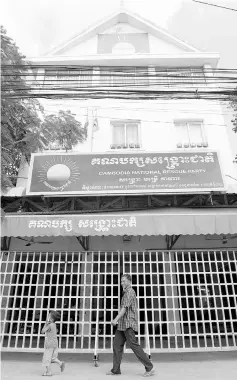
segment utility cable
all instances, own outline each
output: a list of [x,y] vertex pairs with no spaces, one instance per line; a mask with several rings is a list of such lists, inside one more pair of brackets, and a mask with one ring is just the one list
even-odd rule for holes
[[227,7],[214,4],[212,4],[196,0],[192,0],[193,2],[200,3],[202,4],[216,7],[221,8],[228,10],[235,11],[237,12],[237,9]]

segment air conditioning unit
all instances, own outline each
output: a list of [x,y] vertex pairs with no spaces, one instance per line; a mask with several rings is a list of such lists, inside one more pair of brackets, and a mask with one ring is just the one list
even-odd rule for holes
[[177,148],[182,148],[182,143],[178,143],[176,144]]
[[184,143],[184,148],[189,148],[190,145],[188,143]]
[[208,143],[206,142],[202,144],[204,148],[205,146],[205,148],[208,147]]
[[195,143],[191,143],[191,147],[194,147],[192,148],[196,147],[196,144]]

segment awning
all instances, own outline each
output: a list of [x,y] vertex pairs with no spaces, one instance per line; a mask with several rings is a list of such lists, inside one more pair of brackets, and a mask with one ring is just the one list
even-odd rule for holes
[[164,208],[157,210],[137,211],[110,213],[71,215],[21,215],[17,214],[13,215],[5,215],[2,222],[2,236],[70,236],[123,235],[180,235],[221,234],[232,234],[237,233],[237,209],[185,209]]

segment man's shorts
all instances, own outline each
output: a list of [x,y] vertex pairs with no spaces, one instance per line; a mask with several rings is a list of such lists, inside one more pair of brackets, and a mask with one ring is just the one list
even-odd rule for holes
[[47,365],[47,367],[57,359],[58,355],[58,348],[45,348],[44,354],[43,356],[42,365],[46,367]]

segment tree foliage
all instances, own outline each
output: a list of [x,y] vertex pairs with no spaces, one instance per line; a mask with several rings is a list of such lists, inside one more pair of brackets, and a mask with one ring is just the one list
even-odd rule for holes
[[14,97],[16,93],[16,89],[20,90],[22,95],[26,93],[30,94],[31,89],[26,80],[27,66],[29,63],[24,60],[25,57],[19,52],[18,48],[11,39],[7,35],[5,30],[1,25],[1,57],[2,67],[1,84],[2,88],[1,119],[1,140],[2,144],[1,157],[1,186],[4,191],[8,187],[15,186],[20,164],[22,159],[29,161],[32,152],[43,151],[50,143],[57,142],[67,150],[70,149],[79,142],[83,142],[85,138],[81,125],[70,111],[59,111],[58,115],[51,115],[45,117],[43,108],[37,99],[28,97],[24,98],[18,95]]
[[70,150],[80,142],[83,142],[85,138],[85,134],[84,129],[81,128],[81,123],[75,119],[74,115],[72,114],[70,110],[66,111],[59,110],[58,115],[51,114],[53,115],[46,116],[43,122],[41,127],[44,138],[46,138],[49,143],[53,143],[55,142],[66,150]]

